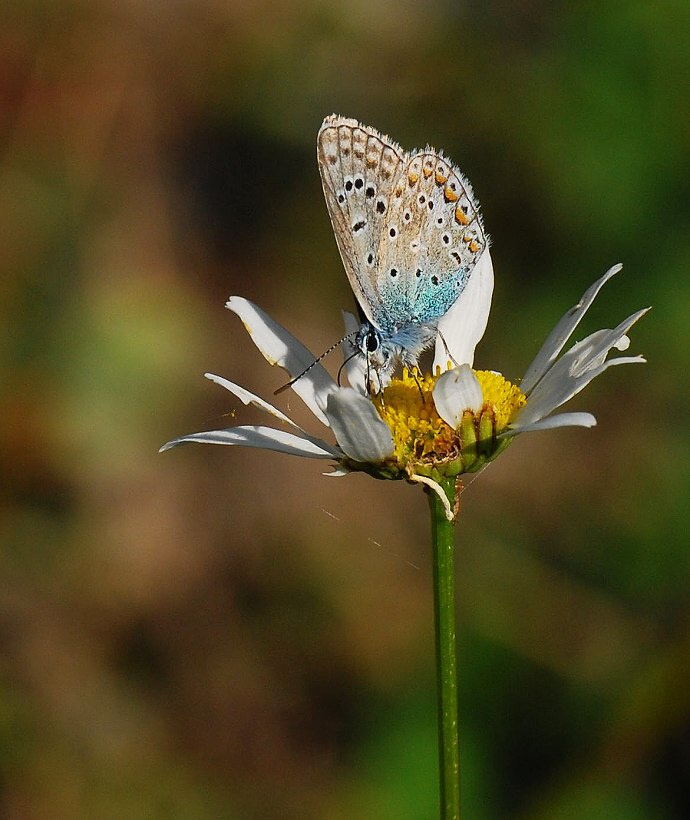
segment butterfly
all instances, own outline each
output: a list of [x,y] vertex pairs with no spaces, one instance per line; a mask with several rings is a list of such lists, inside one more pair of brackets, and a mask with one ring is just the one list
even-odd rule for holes
[[408,153],[387,136],[355,120],[333,114],[324,120],[317,136],[317,158],[327,207],[347,277],[358,303],[361,325],[354,336],[354,347],[376,373],[383,386],[398,365],[410,367],[416,365],[422,352],[436,339],[438,323],[463,292],[475,266],[489,243],[470,183],[448,159],[430,147]]

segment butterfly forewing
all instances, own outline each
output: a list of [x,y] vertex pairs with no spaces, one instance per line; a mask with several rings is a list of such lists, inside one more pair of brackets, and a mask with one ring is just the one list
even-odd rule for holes
[[406,156],[400,147],[374,129],[360,124],[355,120],[336,116],[332,116],[325,119],[317,138],[317,156],[326,202],[343,262],[353,291],[368,319],[379,328],[387,324],[387,314],[379,287],[378,265],[380,240],[386,228],[393,191],[402,172]]

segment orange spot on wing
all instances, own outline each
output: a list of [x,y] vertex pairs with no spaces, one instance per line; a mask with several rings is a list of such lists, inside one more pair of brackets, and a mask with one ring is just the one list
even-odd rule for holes
[[468,247],[471,252],[474,253],[478,252],[478,251],[480,247],[478,243],[474,240],[473,240],[469,243]]
[[442,185],[446,183],[448,178],[449,177],[445,176],[437,170],[435,174],[435,179],[437,184]]
[[468,225],[469,221],[468,217],[459,206],[455,211],[455,218],[458,223],[462,225]]
[[415,172],[410,172],[408,175],[408,179],[411,185],[413,185],[417,182],[419,178],[419,174]]
[[432,169],[429,167],[424,166],[423,170],[424,176],[427,178],[431,177]]
[[454,202],[458,200],[458,194],[453,191],[449,186],[444,189],[444,196],[447,202]]

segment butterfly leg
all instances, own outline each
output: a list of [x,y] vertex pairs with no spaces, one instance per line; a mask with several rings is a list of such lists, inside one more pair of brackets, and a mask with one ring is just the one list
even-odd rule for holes
[[456,367],[460,367],[460,363],[456,361],[449,349],[449,348],[439,328],[438,334],[444,346],[447,355],[450,360]]

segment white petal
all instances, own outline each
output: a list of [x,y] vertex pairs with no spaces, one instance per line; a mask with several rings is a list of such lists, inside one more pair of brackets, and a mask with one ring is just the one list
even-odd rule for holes
[[351,334],[356,333],[359,329],[361,324],[355,315],[348,311],[341,310],[346,334]]
[[[351,339],[347,339],[343,344],[344,364],[344,368],[347,378],[349,384],[364,396],[368,396],[366,381],[366,376],[367,366],[365,357]],[[347,311],[342,311],[346,335],[356,334],[359,329],[361,324],[355,316]]]
[[623,268],[620,263],[611,268],[585,292],[579,302],[564,315],[549,335],[535,358],[528,368],[521,384],[522,390],[527,396],[533,388],[552,364],[594,300],[602,286],[614,275]]
[[[292,378],[301,376],[291,387],[324,424],[328,424],[325,412],[328,396],[338,386],[319,362],[315,364],[316,357],[300,342],[253,303],[241,297],[232,296],[225,305],[239,316],[257,347],[271,365],[278,365],[286,370]],[[300,376],[308,368],[308,372]]]
[[329,421],[339,446],[347,456],[356,461],[368,463],[378,463],[393,454],[393,441],[391,431],[378,414],[370,400],[362,396],[354,388],[342,388],[329,396],[327,411]]
[[644,362],[643,357],[620,357],[605,361],[607,355],[626,334],[632,325],[648,311],[646,309],[637,312],[625,320],[616,329],[597,331],[576,344],[554,364],[533,389],[525,406],[518,411],[513,420],[524,426],[547,416],[579,392],[596,377],[613,365]]
[[487,248],[471,273],[469,280],[461,295],[439,322],[434,361],[434,370],[439,365],[443,371],[447,369],[449,360],[456,366],[466,363],[473,365],[475,347],[484,335],[490,310],[494,281],[493,267],[489,249]]
[[269,403],[242,387],[222,377],[211,373],[205,373],[205,377],[217,384],[223,387],[237,397],[246,405],[250,404],[269,413],[283,422],[302,432],[301,428],[278,409],[273,406]]
[[[205,376],[215,383],[220,385],[236,396],[247,405],[251,404],[269,413],[281,421],[288,424],[294,429],[298,431],[301,437],[313,443],[319,448],[323,443],[322,440],[309,434],[278,409],[258,396],[238,385],[222,377],[206,372]],[[331,450],[337,457],[341,454],[336,450]]]
[[445,372],[439,377],[433,390],[433,399],[439,416],[454,429],[458,427],[464,411],[469,409],[476,413],[481,409],[484,400],[481,385],[468,363],[461,366]]
[[161,447],[159,452],[165,451],[181,444],[194,442],[201,443],[231,445],[241,445],[276,451],[299,456],[324,459],[330,459],[342,457],[340,453],[325,442],[317,440],[311,441],[287,432],[264,426],[240,426],[232,428],[191,434],[174,439]]
[[573,412],[554,415],[523,426],[511,423],[510,427],[498,436],[498,438],[505,438],[517,435],[526,432],[530,432],[570,426],[592,427],[596,425],[596,419],[592,414],[585,412]]
[[345,467],[339,466],[333,469],[329,472],[323,473],[324,476],[329,477],[342,477],[350,474],[352,471]]

